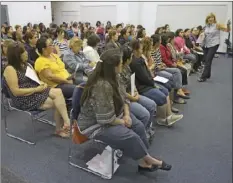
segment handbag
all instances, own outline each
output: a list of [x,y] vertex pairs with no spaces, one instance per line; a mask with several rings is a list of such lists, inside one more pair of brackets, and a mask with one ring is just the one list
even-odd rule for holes
[[72,129],[73,127],[72,134],[72,140],[74,144],[81,144],[89,140],[86,136],[81,133],[80,130],[77,125],[76,121],[75,120],[73,125]]

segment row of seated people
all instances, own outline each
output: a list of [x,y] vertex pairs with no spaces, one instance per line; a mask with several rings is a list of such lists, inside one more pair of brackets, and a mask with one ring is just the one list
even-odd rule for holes
[[[68,137],[69,118],[67,112],[64,98],[70,98],[77,84],[87,81],[82,97],[81,104],[81,112],[78,119],[79,126],[83,132],[92,126],[94,130],[85,135],[89,137],[99,138],[107,143],[118,147],[123,150],[125,154],[135,159],[140,159],[140,170],[152,171],[158,168],[169,170],[171,166],[162,161],[157,160],[151,157],[147,150],[148,147],[147,136],[153,133],[151,126],[155,120],[154,115],[156,115],[157,123],[161,125],[170,126],[184,117],[182,115],[174,114],[177,110],[172,107],[170,95],[174,89],[174,98],[180,98],[189,99],[188,92],[183,86],[187,84],[188,70],[186,65],[191,63],[183,63],[178,64],[179,59],[173,58],[178,56],[177,52],[169,48],[169,44],[174,47],[174,34],[170,32],[163,35],[155,35],[132,41],[128,45],[128,40],[122,47],[115,41],[114,30],[108,34],[111,42],[106,45],[104,53],[100,56],[95,53],[93,57],[93,51],[85,52],[85,47],[82,53],[83,41],[76,37],[72,38],[69,43],[69,49],[65,51],[62,60],[56,55],[52,39],[47,36],[41,36],[39,40],[35,37],[29,38],[30,43],[34,42],[36,49],[33,50],[37,55],[34,65],[35,71],[41,80],[41,85],[37,84],[25,75],[27,67],[32,67],[27,64],[28,58],[24,45],[6,40],[3,45],[5,54],[7,57],[7,65],[3,74],[5,83],[15,106],[24,110],[42,109],[55,108],[56,134],[62,137]],[[130,75],[135,72],[136,82],[136,87],[135,96],[131,96],[130,91]],[[93,34],[87,39],[87,45],[94,49],[99,39],[97,35]],[[161,83],[155,82],[153,78],[159,74],[170,81],[166,83]],[[109,46],[110,43],[115,44],[116,48]],[[96,55],[99,60],[92,60]],[[118,47],[123,48],[123,54]],[[137,150],[132,154],[132,148]],[[185,103],[184,99],[181,103]]]

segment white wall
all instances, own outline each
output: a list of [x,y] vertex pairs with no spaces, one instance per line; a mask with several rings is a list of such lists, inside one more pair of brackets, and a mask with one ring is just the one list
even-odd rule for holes
[[[81,18],[80,11],[82,6],[86,6],[84,7],[91,6],[107,6],[109,5],[116,6],[117,11],[116,16],[116,23],[121,22],[127,23],[129,22],[128,11],[128,3],[126,2],[52,2],[52,10],[54,13],[55,18],[54,23],[59,24],[61,24],[66,18],[66,22],[69,22],[70,19],[77,21],[85,21],[80,19]],[[62,16],[62,12],[64,11],[76,11],[76,15],[65,16]],[[84,17],[85,20],[88,20],[88,17]],[[92,14],[91,14],[88,16],[96,16]]]
[[[6,5],[8,6],[8,10],[10,25],[14,26],[17,24],[19,24],[23,26],[30,22],[33,24],[43,22],[47,27],[52,22],[51,13],[51,2],[1,2],[2,5]],[[46,9],[44,9],[44,6],[46,6]]]
[[[225,21],[221,22],[222,23],[226,23],[228,17],[229,19],[232,15],[232,2],[143,2],[143,4],[141,7],[140,19],[139,22],[146,28],[147,32],[149,35],[153,34],[157,27],[156,28],[156,24],[158,17],[159,16],[167,16],[165,15],[172,11],[168,10],[160,15],[157,15],[158,6],[161,5],[191,5],[189,6],[195,5],[199,5],[203,4],[208,5],[227,5],[226,12],[222,12],[223,15],[224,13]],[[218,51],[221,52],[225,52],[226,48],[224,41],[227,36],[227,34],[225,33],[221,33],[221,43]],[[189,16],[194,16],[201,22],[196,26],[200,25],[204,25],[205,17],[198,17],[198,10],[197,8],[197,12],[195,15],[187,15]],[[177,20],[176,14],[174,14],[174,19],[171,20],[172,24],[176,23],[176,21],[182,21],[182,17],[181,17]],[[164,22],[163,26],[164,25],[170,22]],[[207,14],[211,12],[206,12]],[[184,16],[187,16],[185,13]],[[180,27],[183,28],[187,28],[185,27]],[[169,7],[172,8],[172,6]]]

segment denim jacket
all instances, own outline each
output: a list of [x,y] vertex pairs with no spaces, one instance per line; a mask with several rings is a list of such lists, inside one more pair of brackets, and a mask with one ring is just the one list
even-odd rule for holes
[[86,58],[82,52],[80,52],[77,54],[75,54],[72,50],[68,49],[64,54],[63,58],[63,62],[65,63],[67,71],[71,74],[74,74],[74,84],[79,84],[82,82],[87,80],[87,76],[90,74],[93,69],[93,68],[89,66],[90,61],[87,59]]

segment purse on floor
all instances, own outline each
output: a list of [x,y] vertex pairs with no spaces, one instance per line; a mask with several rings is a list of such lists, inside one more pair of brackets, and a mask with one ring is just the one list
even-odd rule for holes
[[88,139],[88,138],[80,132],[80,131],[77,125],[76,121],[75,121],[72,128],[73,128],[72,133],[72,140],[74,144],[81,144],[89,140]]

